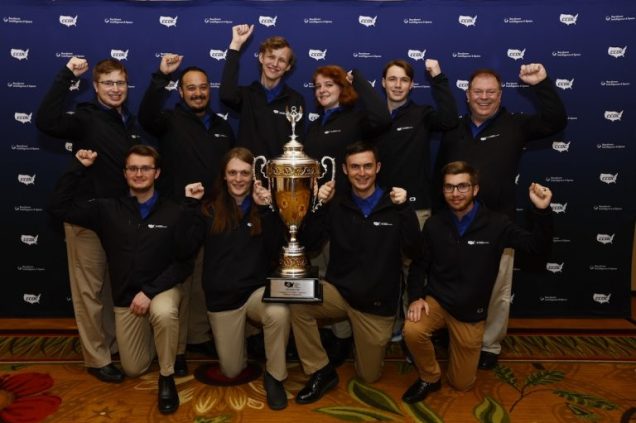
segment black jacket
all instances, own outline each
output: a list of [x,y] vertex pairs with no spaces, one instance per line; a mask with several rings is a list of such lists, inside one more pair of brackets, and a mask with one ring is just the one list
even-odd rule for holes
[[499,264],[504,248],[513,248],[533,254],[545,253],[549,248],[552,238],[552,216],[551,209],[542,210],[534,209],[534,227],[532,233],[512,223],[505,214],[488,210],[482,203],[474,220],[461,237],[458,232],[450,211],[445,211],[435,215],[427,220],[422,231],[425,273],[428,277],[427,285],[408,285],[409,301],[430,295],[436,299],[448,313],[460,321],[475,322],[486,319],[488,305],[499,268]]
[[[350,195],[339,195],[315,213],[308,214],[300,233],[301,242],[309,249],[314,248],[326,240],[330,240],[329,260],[325,279],[336,287],[345,300],[354,308],[362,312],[385,316],[395,315],[401,295],[402,253],[416,262],[422,259],[419,235],[419,224],[415,213],[408,203],[397,206],[392,203],[387,190],[373,211],[366,218],[355,203]],[[408,274],[408,284],[423,285],[421,266]]]
[[181,223],[178,233],[178,244],[194,253],[202,244],[204,248],[202,285],[205,293],[207,309],[211,312],[231,310],[241,307],[255,290],[265,285],[266,279],[273,270],[280,253],[283,241],[284,227],[277,213],[273,212],[267,207],[259,207],[262,233],[253,237],[250,233],[251,226],[246,215],[235,229],[218,234],[209,232],[214,219],[202,213],[200,203],[189,198],[186,217]]
[[[226,60],[223,70],[219,95],[223,104],[239,114],[239,127],[237,141],[237,146],[248,148],[255,156],[264,155],[269,159],[274,158],[282,153],[282,146],[290,140],[291,130],[291,125],[285,116],[286,108],[302,108],[304,114],[306,113],[305,102],[301,94],[284,84],[281,92],[273,102],[268,104],[264,87],[257,80],[247,86],[238,86],[240,53],[236,50],[228,49]],[[296,132],[301,142],[305,123],[301,120],[296,127]]]
[[96,102],[79,103],[73,114],[66,113],[65,106],[71,84],[75,77],[69,69],[64,67],[57,75],[52,86],[45,96],[37,112],[35,123],[38,129],[50,136],[73,141],[73,152],[82,149],[90,149],[98,152],[99,158],[87,172],[90,183],[83,185],[88,191],[81,194],[85,198],[105,198],[126,195],[127,187],[122,175],[126,153],[132,145],[149,142],[143,138],[143,134],[134,117],[130,114],[125,124],[119,113],[113,109],[108,109]]
[[410,100],[396,111],[392,121],[392,126],[390,130],[382,134],[378,141],[378,146],[382,168],[378,176],[379,185],[389,187],[401,187],[407,190],[410,204],[417,210],[431,208],[431,174],[430,133],[434,131],[446,131],[456,127],[459,121],[457,107],[449,86],[447,78],[443,73],[431,79],[432,94],[437,104],[437,109],[429,105],[417,105]]
[[98,234],[107,257],[114,305],[120,307],[128,307],[137,293],[142,291],[150,298],[182,282],[192,273],[193,261],[188,259],[186,254],[178,250],[175,238],[178,221],[181,215],[181,206],[171,200],[159,198],[146,218],[142,220],[137,199],[131,196],[115,198],[82,200],[76,198],[77,188],[88,175],[84,167],[75,158],[72,166],[61,178],[57,184],[49,206],[49,211],[58,218],[93,230]]
[[[489,209],[505,213],[514,220],[515,204],[515,181],[522,152],[526,142],[543,138],[555,134],[564,129],[567,123],[567,116],[564,106],[550,80],[546,79],[531,87],[538,101],[538,114],[510,113],[503,107],[477,138],[473,138],[470,127],[470,115],[465,115],[457,128],[445,133],[440,148],[436,166],[436,186],[441,187],[440,169],[447,163],[458,160],[466,161],[479,170],[480,176],[480,189],[478,197]],[[439,204],[443,204],[441,197],[438,197]]]
[[[346,146],[354,142],[362,140],[371,141],[390,128],[391,119],[384,101],[359,71],[353,69],[353,86],[359,97],[355,107],[344,107],[340,110],[332,113],[323,126],[322,121],[323,113],[314,121],[309,124],[305,144],[305,152],[316,160],[321,160],[323,156],[329,156],[334,158],[336,162],[336,186],[340,189],[339,193],[344,193],[343,188],[348,187],[348,182],[342,170]],[[330,166],[328,176],[331,176]]]
[[212,182],[218,175],[221,161],[226,152],[234,146],[234,135],[228,123],[210,110],[207,111],[211,117],[210,128],[207,130],[201,119],[196,115],[183,103],[178,103],[173,110],[162,110],[162,106],[170,94],[165,88],[170,81],[170,77],[157,71],[152,77],[150,85],[146,91],[139,109],[139,121],[147,131],[158,138],[162,157],[162,173],[158,183],[159,192],[177,200],[183,198],[185,185],[195,182],[202,182],[205,187],[212,187]]

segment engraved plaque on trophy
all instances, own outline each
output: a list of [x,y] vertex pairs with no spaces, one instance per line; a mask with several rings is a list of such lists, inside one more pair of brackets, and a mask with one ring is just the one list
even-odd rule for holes
[[254,178],[257,178],[257,163],[262,161],[259,171],[267,181],[272,194],[273,202],[270,206],[277,209],[289,232],[289,243],[283,247],[278,268],[276,274],[268,278],[263,298],[263,302],[322,302],[322,288],[319,282],[317,269],[311,268],[308,264],[304,249],[297,240],[296,236],[301,223],[308,211],[314,210],[322,204],[314,196],[314,188],[318,180],[327,173],[327,161],[331,161],[332,167],[331,181],[335,178],[335,160],[330,157],[323,157],[320,163],[303,153],[303,145],[296,140],[295,125],[302,117],[302,109],[298,110],[294,107],[286,112],[286,117],[290,121],[292,129],[290,140],[283,147],[283,155],[269,161],[263,156],[256,157],[254,161]]

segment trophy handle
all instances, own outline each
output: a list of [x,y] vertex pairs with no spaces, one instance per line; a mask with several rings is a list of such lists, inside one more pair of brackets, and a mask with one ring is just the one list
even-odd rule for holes
[[[263,155],[259,155],[254,158],[253,167],[253,180],[255,181],[259,180],[257,173],[257,165],[260,160],[262,163],[258,169],[263,178],[267,180],[267,186],[271,191],[271,185],[270,180],[266,173],[264,169],[267,164],[267,158]],[[269,206],[272,211],[275,211],[273,204],[274,203],[270,203]],[[274,195],[272,192],[272,196]]]
[[[326,175],[327,171],[327,162],[331,162],[332,168],[331,176],[330,181],[334,181],[336,174],[336,163],[334,158],[329,156],[324,156],[321,160],[321,164],[323,171],[319,176],[318,179],[322,179]],[[314,197],[314,203],[312,207],[312,212],[315,212],[323,204],[321,199],[316,202],[316,197]]]

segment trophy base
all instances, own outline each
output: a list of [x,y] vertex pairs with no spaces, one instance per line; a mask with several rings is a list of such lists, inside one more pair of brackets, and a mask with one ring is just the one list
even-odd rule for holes
[[322,303],[323,297],[322,286],[319,281],[317,267],[311,267],[305,277],[281,275],[279,270],[276,275],[267,278],[265,289],[262,300],[263,302],[282,303]]

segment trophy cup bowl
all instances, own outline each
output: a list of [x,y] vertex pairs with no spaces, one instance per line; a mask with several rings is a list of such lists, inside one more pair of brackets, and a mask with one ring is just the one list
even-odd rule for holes
[[[269,206],[276,209],[289,230],[289,242],[282,249],[277,275],[269,278],[263,301],[282,302],[319,302],[322,298],[316,270],[309,267],[304,249],[295,237],[307,212],[320,206],[313,192],[318,180],[327,173],[326,161],[332,161],[332,170],[331,180],[335,179],[335,160],[330,157],[323,157],[320,163],[303,153],[303,145],[296,140],[295,125],[302,116],[302,109],[298,112],[293,107],[291,113],[288,109],[286,115],[292,126],[291,140],[284,145],[282,155],[269,161],[263,156],[256,157],[254,161],[254,178],[257,179],[257,168],[268,183],[274,203]],[[263,162],[258,169],[258,162]]]

